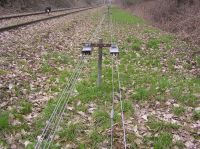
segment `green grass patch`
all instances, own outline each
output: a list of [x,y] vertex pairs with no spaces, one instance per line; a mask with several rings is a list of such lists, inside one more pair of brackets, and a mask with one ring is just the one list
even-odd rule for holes
[[124,113],[130,115],[134,114],[134,109],[132,105],[132,102],[127,100],[123,101],[123,109]]
[[133,99],[138,100],[147,100],[150,94],[150,91],[148,89],[141,87],[140,89],[139,87],[133,95]]
[[0,76],[3,75],[7,74],[8,72],[8,71],[0,69]]
[[144,20],[143,20],[140,18],[136,16],[135,16],[128,12],[119,8],[115,7],[113,7],[112,9],[111,7],[112,14],[112,18],[114,23],[126,24],[135,25],[140,24],[144,24]]
[[176,141],[173,145],[174,147],[178,147],[178,149],[181,149],[186,148],[185,144],[181,141]]
[[190,93],[186,94],[183,93],[183,90],[179,90],[182,88],[180,87],[175,88],[172,92],[172,95],[175,99],[184,104],[188,106],[192,106],[192,107],[196,106],[196,104],[198,100],[198,98],[191,94]]
[[200,56],[196,56],[196,59],[195,57],[198,67],[200,67]]
[[152,34],[158,34],[159,32],[159,30],[154,28],[147,28],[146,30],[145,28],[143,32],[145,33]]
[[59,75],[59,83],[61,84],[65,84],[67,81],[67,77],[68,79],[70,77],[70,73],[69,72],[65,70],[66,71],[62,71]]
[[71,58],[70,58],[68,53],[64,52],[49,52],[48,54],[44,55],[45,60],[48,61],[52,61],[58,64],[69,64],[70,61],[71,63]]
[[163,35],[158,38],[150,38],[148,42],[147,43],[147,48],[152,48],[150,49],[158,50],[160,47],[161,43],[163,43],[167,49],[171,48],[172,44],[172,42],[174,39],[174,37],[169,35]]
[[20,114],[26,115],[27,114],[28,114],[32,112],[32,104],[29,102],[25,100],[24,100],[20,102]]
[[162,133],[157,137],[154,138],[154,144],[153,142],[154,149],[170,149],[171,148],[173,144],[172,139],[173,138],[171,134],[165,132],[163,133]]
[[104,128],[108,128],[110,125],[110,118],[109,114],[105,111],[102,111],[98,110],[94,112],[93,117],[95,121],[96,126],[98,126]]
[[91,141],[92,146],[95,148],[97,148],[97,145],[104,140],[104,138],[101,134],[101,132],[100,134],[97,130],[93,130],[90,134],[89,137]]
[[44,128],[46,120],[48,120],[53,111],[56,106],[57,102],[57,100],[54,100],[52,99],[48,101],[41,114],[39,118],[38,116],[38,119],[33,122],[34,132],[32,135],[33,136],[30,136],[31,139],[36,138],[40,133],[41,135],[41,129]]
[[197,121],[198,120],[200,120],[200,110],[196,110],[194,111],[193,112],[193,119]]
[[0,131],[8,129],[10,125],[9,122],[9,113],[5,111],[1,112],[0,113]]
[[127,137],[127,143],[131,144],[130,145],[130,149],[137,149],[138,147],[134,141],[138,138],[137,137],[134,133],[128,133],[126,139]]
[[158,91],[160,92],[164,92],[169,88],[171,83],[170,84],[170,80],[166,77],[163,77],[159,79],[158,82]]
[[133,50],[137,50],[135,51],[141,50],[141,47],[143,43],[140,39],[134,38],[132,41],[131,48]]
[[174,124],[160,120],[154,118],[150,118],[147,123],[147,124],[152,131],[157,132],[164,131],[177,130],[180,126],[176,124]]
[[156,38],[152,38],[148,40],[150,41],[147,42],[147,48],[149,48],[157,50],[159,49],[161,41],[159,40],[161,39]]
[[68,141],[71,142],[76,142],[76,139],[81,129],[81,125],[76,123],[77,124],[71,124],[62,130],[58,132],[58,136],[59,135],[61,140],[64,142]]
[[49,64],[46,62],[42,64],[41,68],[41,72],[44,73],[53,73],[55,69]]
[[182,116],[184,114],[185,110],[185,108],[181,106],[179,107],[174,107],[172,108],[172,112],[177,116]]

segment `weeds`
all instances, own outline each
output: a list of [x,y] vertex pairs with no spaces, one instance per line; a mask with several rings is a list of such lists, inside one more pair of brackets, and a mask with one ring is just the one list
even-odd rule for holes
[[103,141],[103,136],[95,130],[93,130],[89,136],[92,144],[94,148],[95,147],[96,148],[98,144],[99,143]]
[[173,146],[175,147],[179,147],[177,148],[180,149],[186,148],[185,144],[181,141],[176,141]]
[[161,92],[165,92],[168,88],[170,85],[170,81],[166,78],[164,77],[158,80],[158,86],[159,86],[158,90]]
[[141,50],[141,46],[143,43],[140,39],[134,38],[132,41],[131,49],[134,50],[138,51]]
[[29,102],[25,100],[23,100],[22,102],[21,100],[20,107],[21,105],[20,114],[21,114],[25,115],[31,113],[32,111],[32,104]]
[[127,100],[123,101],[123,109],[124,113],[128,113],[126,114],[131,115],[134,113],[134,109],[132,105],[132,102]]
[[10,124],[9,123],[9,113],[5,111],[1,112],[0,113],[0,131],[4,130],[9,128]]
[[137,89],[135,94],[133,96],[134,99],[139,100],[144,100],[148,99],[148,98],[150,94],[148,89],[144,88],[141,88]]
[[160,39],[154,38],[153,38],[149,40],[147,44],[147,48],[149,48],[153,49],[158,50],[160,46]]
[[51,66],[46,62],[43,64],[42,63],[41,71],[44,73],[49,73],[54,71],[54,68]]
[[196,60],[198,67],[200,67],[200,56],[198,56],[197,55]]
[[193,113],[193,119],[197,121],[198,120],[200,120],[200,110],[195,110]]
[[0,68],[0,76],[3,75],[7,74],[8,72],[4,70],[1,70]]
[[176,116],[180,116],[184,114],[185,110],[185,108],[181,106],[179,107],[173,107],[172,111]]
[[68,128],[65,128],[59,132],[58,133],[58,134],[60,137],[62,141],[70,141],[75,142],[76,140],[76,138],[79,132],[80,128],[80,124],[70,124],[70,125],[66,127]]
[[164,149],[171,148],[172,144],[173,144],[172,139],[172,135],[168,133],[164,132],[165,133],[162,133],[157,137],[154,138],[154,149]]
[[69,64],[67,63],[71,62],[71,60],[67,53],[61,52],[51,52],[53,53],[48,53],[48,54],[44,56],[45,60],[50,61],[54,61],[54,63],[61,64]]
[[174,129],[178,129],[180,126],[176,124],[173,124],[168,122],[164,122],[164,121],[153,118],[151,118],[147,123],[147,124],[150,128],[150,129],[154,131],[154,132],[167,131]]
[[118,8],[114,7],[113,9],[112,7],[112,18],[114,23],[127,24],[135,25],[138,24],[144,24],[144,20],[143,20],[140,18],[136,16],[134,16],[128,12]]
[[95,120],[96,126],[102,127],[105,128],[109,127],[109,123],[110,125],[109,121],[110,117],[109,119],[109,114],[107,112],[103,111],[95,111],[93,115],[93,116]]
[[138,139],[137,138],[137,136],[133,133],[128,133],[127,136],[127,141],[130,145],[131,147],[129,148],[133,149],[137,149],[139,147],[135,144],[134,140]]

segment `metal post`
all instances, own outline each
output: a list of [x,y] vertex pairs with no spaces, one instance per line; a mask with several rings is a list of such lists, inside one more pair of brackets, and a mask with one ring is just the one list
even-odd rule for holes
[[[102,48],[103,47],[99,46],[98,53],[98,75],[97,86],[100,87],[102,83]],[[103,39],[99,39],[99,45],[102,45],[103,43]]]

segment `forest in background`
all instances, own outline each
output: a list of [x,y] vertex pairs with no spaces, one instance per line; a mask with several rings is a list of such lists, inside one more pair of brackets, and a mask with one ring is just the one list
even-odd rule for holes
[[193,44],[195,44],[200,45],[200,1],[198,0],[115,0],[119,3],[130,10],[134,12],[135,15],[142,17],[151,21],[153,25],[154,25],[169,32],[175,33],[179,35],[183,40],[188,41]]

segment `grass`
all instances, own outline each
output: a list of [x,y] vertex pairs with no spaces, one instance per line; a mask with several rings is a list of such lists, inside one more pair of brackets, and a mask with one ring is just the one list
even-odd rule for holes
[[150,48],[158,50],[160,46],[161,41],[159,41],[161,40],[157,38],[153,38],[149,40],[147,44],[147,48]]
[[76,124],[78,123],[74,124],[71,124],[69,125],[65,128],[59,132],[58,131],[58,135],[59,135],[61,140],[64,142],[67,142],[65,141],[70,142],[68,141],[72,142],[75,142],[78,134],[79,133],[81,128],[80,124]]
[[45,126],[46,119],[47,121],[48,119],[52,113],[55,107],[56,107],[56,102],[57,104],[56,100],[51,99],[51,100],[48,101],[41,114],[33,123],[34,133],[30,136],[29,137],[30,139],[28,140],[32,141],[41,133],[41,129]]
[[8,72],[4,70],[0,69],[0,76],[3,75],[7,74]]
[[123,109],[124,113],[129,114],[127,115],[132,115],[134,113],[134,109],[132,105],[132,102],[127,100],[123,101]]
[[139,147],[135,144],[134,140],[138,139],[137,138],[137,136],[133,133],[128,133],[127,136],[127,143],[131,144],[130,145],[130,148],[132,149],[136,149]]
[[9,122],[9,113],[5,111],[1,111],[3,112],[0,112],[0,131],[2,131],[8,129],[10,125]]
[[29,102],[25,100],[21,101],[20,105],[21,109],[20,107],[20,113],[24,115],[28,114],[32,112],[32,104]]
[[91,143],[94,148],[97,148],[98,143],[102,142],[104,139],[104,138],[97,130],[93,130],[90,134],[89,137],[91,141]]
[[110,120],[110,116],[109,115],[106,111],[102,111],[98,110],[96,111],[95,111],[93,115],[95,122],[96,126],[104,128],[106,128],[110,126],[110,122],[109,124]]
[[153,144],[154,148],[155,149],[167,149],[171,148],[173,143],[172,140],[172,135],[168,133],[164,132],[165,133],[162,133],[157,137],[154,138],[154,146]]
[[137,89],[135,94],[133,94],[133,99],[138,100],[144,100],[148,99],[149,95],[150,95],[150,91],[147,89],[142,87],[138,89]]
[[[123,43],[120,55],[120,66],[123,90],[123,96],[126,100],[123,101],[124,113],[127,120],[134,115],[133,103],[140,101],[149,100],[153,101],[158,100],[176,99],[177,101],[185,104],[194,106],[197,100],[193,95],[194,93],[198,93],[199,88],[198,79],[189,81],[183,78],[181,74],[176,73],[174,66],[177,64],[176,55],[168,57],[169,48],[172,47],[173,37],[168,35],[161,35],[157,30],[151,29],[140,31],[148,33],[148,37],[144,38],[136,33],[136,35],[130,30],[125,37],[120,34],[120,36],[125,39],[115,39]],[[106,141],[103,135],[106,130],[110,127],[110,106],[112,88],[111,81],[111,63],[107,53],[105,53],[103,69],[103,82],[102,87],[97,88],[96,83],[97,73],[96,75],[97,66],[96,61],[91,62],[89,66],[82,75],[83,78],[76,87],[77,93],[73,100],[80,100],[81,102],[80,106],[73,105],[76,111],[82,111],[88,114],[88,104],[93,103],[97,105],[97,109],[92,115],[91,127],[92,131],[87,135],[82,135],[79,129],[84,129],[78,124],[71,124],[59,132],[60,142],[66,142],[73,143],[80,146],[77,148],[89,148],[88,146],[92,146],[91,148],[99,148],[102,142]],[[51,74],[55,73],[51,81],[54,85],[52,91],[58,92],[57,88],[65,84],[70,71],[68,69],[57,72],[57,70],[53,64],[61,65],[63,66],[71,62],[70,58],[65,53],[59,52],[52,52],[44,56],[44,62],[41,68],[42,72]],[[171,148],[173,144],[172,141],[172,136],[169,132],[177,129],[181,126],[153,118],[149,120],[147,123],[152,132],[159,135],[151,138],[154,148],[158,149]],[[138,27],[146,22],[141,19],[132,15],[128,12],[115,7],[112,10],[112,14],[113,22],[119,24],[124,29],[128,26]],[[55,107],[56,101],[54,100],[50,100],[41,115],[40,119],[36,121],[35,128],[36,127],[34,139],[39,135],[40,131],[44,126],[45,122],[49,117]],[[132,148],[139,148],[134,141],[137,137],[133,133],[127,132],[128,140]],[[121,119],[119,111],[120,106],[118,104],[115,111],[114,120],[117,124]],[[172,111],[175,115],[179,116],[184,114],[184,109],[178,108],[173,108]],[[162,72],[163,65],[162,60],[164,54],[166,61],[166,72]],[[199,114],[194,112],[193,119],[198,120]],[[65,119],[66,123],[71,117],[71,115],[75,116],[76,112],[72,111],[69,119]],[[72,99],[70,103],[70,107],[73,103]],[[104,36],[108,36],[106,32]],[[141,48],[145,48],[142,51]],[[132,97],[135,100],[131,100]]]
[[174,107],[172,108],[172,112],[177,116],[182,116],[184,114],[185,110],[185,108],[181,106],[179,107]]
[[140,39],[131,35],[129,36],[128,36],[126,40],[128,45],[130,45],[130,47],[132,50],[136,50],[137,51],[141,50],[141,47],[143,43],[144,42]]
[[184,91],[180,89],[182,88],[180,87],[181,88],[178,87],[174,89],[171,94],[172,94],[173,97],[178,101],[179,101],[184,104],[188,106],[194,107],[194,105],[195,107],[198,100],[197,97],[196,97],[190,93],[184,95],[182,92]]
[[137,50],[135,51],[141,50],[141,47],[143,43],[140,39],[134,38],[132,41],[131,48],[133,50]]
[[140,24],[144,24],[144,20],[143,20],[140,18],[136,16],[134,16],[130,13],[121,9],[117,8],[118,7],[114,7],[110,10],[112,10],[112,18],[114,23],[126,24],[135,25]]
[[77,85],[77,90],[79,94],[78,97],[81,101],[85,103],[95,100],[98,96],[99,93],[100,95],[100,93],[97,87],[96,88],[96,84],[94,85],[90,85],[90,82],[86,81],[83,81]]
[[144,33],[153,34],[158,34],[159,32],[159,30],[154,28],[148,28],[144,29],[143,33],[144,31]]
[[157,132],[168,131],[173,130],[177,130],[180,126],[176,124],[174,124],[160,120],[154,118],[150,118],[150,119],[147,123],[147,124],[152,131]]
[[176,141],[173,146],[175,147],[179,147],[177,148],[180,149],[186,148],[185,144],[181,141]]
[[162,132],[157,136],[153,136],[149,137],[145,136],[144,138],[144,142],[148,144],[152,144],[151,147],[153,146],[154,149],[169,149],[173,147],[174,145],[172,140],[173,138],[172,134],[167,132]]
[[163,92],[165,92],[170,86],[170,80],[166,77],[162,77],[162,78],[158,80],[158,91]]
[[50,61],[52,61],[57,64],[69,64],[71,62],[71,58],[69,56],[66,52],[49,52],[48,54],[44,55],[45,60]]
[[200,66],[200,56],[196,56],[196,61],[199,68]]
[[200,120],[200,110],[196,110],[194,111],[193,112],[193,119],[197,121],[198,120]]

